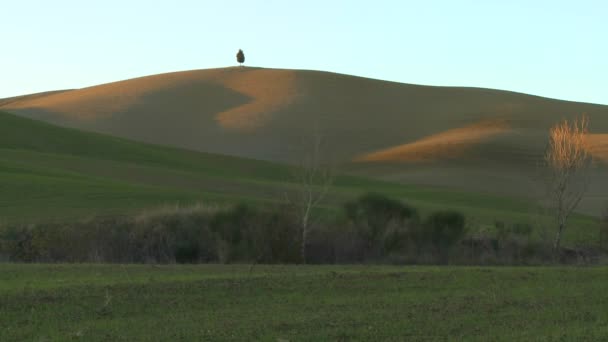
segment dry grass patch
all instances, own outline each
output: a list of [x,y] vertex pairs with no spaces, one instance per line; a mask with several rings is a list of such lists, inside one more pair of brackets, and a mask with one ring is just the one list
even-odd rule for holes
[[[123,113],[145,101],[145,97],[163,91],[172,91],[186,87],[207,86],[229,89],[250,99],[246,104],[234,103],[234,107],[216,114],[216,120],[224,128],[240,130],[250,130],[264,125],[271,117],[272,113],[292,103],[296,93],[296,71],[241,68],[228,68],[169,73],[110,83],[76,90],[24,98],[17,101],[5,101],[4,108],[8,110],[29,109],[37,109],[57,113],[67,118],[85,121],[92,121],[107,118]],[[201,87],[200,97],[193,97],[191,102],[183,105],[190,106],[195,113],[199,102],[207,102],[216,96],[223,95]],[[170,105],[165,111],[171,112]]]
[[295,98],[297,93],[296,80],[296,74],[294,71],[259,69],[245,70],[241,72],[228,73],[219,79],[219,82],[228,88],[238,92],[247,96],[251,99],[248,103],[225,111],[217,114],[216,118],[221,127],[238,130],[251,130],[262,126],[271,119],[274,112],[287,106],[292,103]]
[[459,158],[465,155],[470,148],[491,138],[509,131],[510,127],[505,120],[484,120],[484,121],[463,127],[452,129],[436,134],[431,135],[411,143],[385,149],[364,155],[355,159],[355,161],[366,162],[428,162],[446,159]]
[[608,134],[604,133],[600,134],[587,134],[585,138],[586,138],[586,142],[589,153],[596,159],[604,163],[608,163]]
[[187,85],[193,85],[198,82],[214,77],[221,70],[195,70],[197,71],[178,72],[142,77],[129,80],[121,81],[75,90],[52,94],[40,97],[27,98],[22,101],[7,104],[4,109],[8,110],[23,109],[39,109],[60,114],[67,118],[82,120],[95,120],[110,117],[116,114],[125,112],[131,107],[138,104],[147,95],[165,89],[175,88]]

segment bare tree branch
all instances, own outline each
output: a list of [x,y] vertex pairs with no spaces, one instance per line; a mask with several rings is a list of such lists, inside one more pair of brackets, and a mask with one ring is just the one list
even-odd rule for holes
[[306,247],[314,209],[318,207],[325,198],[333,184],[335,173],[335,169],[332,164],[323,160],[323,140],[318,128],[313,133],[312,139],[310,147],[306,147],[302,157],[295,168],[292,176],[293,190],[289,192],[285,191],[285,197],[287,201],[295,210],[300,225],[301,235],[300,255],[303,263],[307,263],[306,254]]
[[551,173],[549,181],[549,194],[553,202],[558,228],[553,245],[554,253],[559,249],[563,233],[568,219],[577,207],[588,188],[589,178],[587,172],[592,160],[586,144],[586,137],[589,121],[588,116],[584,115],[572,121],[564,120],[551,128],[549,132],[549,144],[545,156],[545,162]]

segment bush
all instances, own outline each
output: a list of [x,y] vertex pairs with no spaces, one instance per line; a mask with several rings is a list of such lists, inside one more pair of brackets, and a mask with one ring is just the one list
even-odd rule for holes
[[[200,206],[185,208],[163,208],[130,217],[99,217],[79,222],[0,226],[0,261],[37,262],[177,263],[221,262],[274,263],[300,263],[301,231],[292,207],[280,206],[262,209],[241,204],[227,209]],[[523,264],[552,262],[551,245],[531,239],[532,227],[528,224],[512,224],[496,223],[496,236],[481,227],[477,233],[466,237],[465,218],[461,213],[453,211],[434,212],[421,224],[416,210],[396,200],[375,194],[368,194],[344,205],[344,215],[311,227],[306,248],[307,263],[353,263],[372,262],[413,263],[458,263]],[[561,262],[572,262],[580,259],[589,260],[601,254],[597,248],[591,249],[583,247],[573,249],[562,249]],[[608,214],[603,222],[601,234],[608,233]]]
[[139,262],[184,263],[209,262],[218,260],[218,254],[214,235],[211,231],[210,226],[213,218],[219,210],[215,208],[198,206],[190,208],[170,208],[148,213],[141,214],[134,219],[130,240],[133,241],[135,254]]
[[450,251],[453,246],[464,237],[466,232],[465,227],[465,218],[462,213],[454,211],[441,211],[430,214],[423,226],[424,230],[418,233],[418,241],[425,243],[431,246],[436,252],[440,262],[444,263],[448,261]]
[[217,234],[220,253],[220,261],[225,263],[238,261],[243,262],[285,263],[298,262],[299,258],[298,246],[300,237],[294,218],[289,209],[285,207],[279,207],[273,210],[263,211],[241,204],[228,211],[218,213],[211,222],[212,231]]
[[30,226],[20,225],[16,225],[12,226],[3,226],[0,230],[0,253],[4,259],[14,262],[18,261],[25,262],[34,262],[37,256],[32,249],[32,230]]
[[211,222],[211,230],[217,236],[218,242],[218,252],[220,262],[227,263],[237,261],[251,261],[251,255],[255,254],[253,250],[253,243],[246,232],[253,230],[252,225],[259,219],[256,211],[247,205],[241,204],[227,211],[217,213],[213,218]]
[[79,245],[85,250],[79,254],[81,259],[90,262],[109,262],[113,263],[124,262],[134,262],[138,260],[133,251],[132,245],[133,221],[126,217],[98,217],[87,221],[74,224],[74,234],[65,238],[79,240]]
[[391,222],[385,230],[381,240],[383,253],[384,255],[397,254],[404,252],[409,247],[410,243],[412,230],[415,229],[414,225],[418,225],[418,221],[413,221]]
[[243,205],[226,210],[205,207],[179,208],[163,208],[131,217],[100,217],[85,221],[66,224],[60,223],[9,226],[0,228],[0,260],[28,262],[118,262],[163,263],[232,262],[294,263],[299,261],[299,234],[292,213],[282,206],[271,210],[259,210]]
[[[82,238],[82,231],[76,229],[72,226],[67,224],[38,224],[33,227],[31,245],[33,253],[36,257],[33,261],[40,262],[56,262],[61,260],[68,262],[76,262],[83,251],[81,242]],[[65,238],[70,236],[73,238]]]
[[522,237],[528,238],[530,237],[533,230],[533,228],[531,224],[527,223],[518,223],[514,224],[512,229],[514,234],[517,236]]
[[408,206],[397,200],[375,193],[369,193],[364,195],[355,201],[346,203],[344,207],[346,217],[353,225],[357,234],[365,243],[364,252],[367,256],[376,257],[376,258],[404,247],[406,243],[409,228],[417,224],[419,220],[418,212],[413,208]]
[[339,221],[327,226],[317,227],[311,231],[308,238],[307,251],[307,262],[313,264],[336,263],[360,263],[365,261],[367,244],[359,234],[353,225],[343,221]]
[[533,230],[532,224],[524,223],[516,223],[508,226],[501,222],[496,222],[495,226],[496,228],[496,251],[503,261],[510,263],[520,260],[524,254],[528,255],[529,254],[528,250],[533,247],[527,247],[530,243],[531,234]]
[[208,226],[214,211],[200,207],[164,209],[139,215],[133,218],[123,217],[99,217],[84,221],[72,223],[57,223],[7,226],[0,229],[0,255],[10,261],[33,262],[144,262],[161,263],[184,262],[208,262],[217,260],[215,239]]
[[290,209],[285,206],[280,206],[270,211],[261,213],[260,220],[251,232],[252,236],[256,242],[256,250],[258,254],[257,262],[272,263],[295,263],[300,261],[300,249],[301,235],[295,217]]

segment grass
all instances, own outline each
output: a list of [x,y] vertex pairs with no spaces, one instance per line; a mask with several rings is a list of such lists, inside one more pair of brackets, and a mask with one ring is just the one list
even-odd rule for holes
[[394,267],[366,266],[256,266],[250,275],[248,265],[162,266],[128,265],[22,265],[0,264],[0,341],[40,340],[49,341],[79,340],[94,341],[197,340],[335,341],[354,340],[432,340],[503,341],[526,340],[598,341],[608,339],[608,293],[604,290],[608,279],[608,271],[605,267],[587,268]]
[[191,203],[199,201],[233,201],[264,196],[256,196],[264,189],[273,189],[267,183],[286,178],[287,168],[272,163],[200,153],[133,142],[122,139],[53,126],[44,123],[0,113],[0,217],[6,222],[63,219],[87,215],[111,213],[171,203]]
[[[195,203],[208,203],[229,204],[239,202],[258,204],[282,200],[284,193],[294,186],[290,181],[291,170],[288,166],[263,161],[197,152],[134,142],[118,138],[60,127],[0,112],[0,223],[26,223],[52,221],[68,221],[96,215],[117,214],[131,214],[142,210],[169,205],[189,205]],[[421,209],[423,214],[438,209],[455,209],[463,211],[476,227],[491,227],[495,220],[510,222],[529,222],[536,206],[530,201],[509,197],[437,187],[400,184],[344,175],[337,178],[331,195],[324,205],[330,215],[336,215],[342,203],[369,191],[380,192],[403,200]],[[572,224],[577,227],[566,231],[566,241],[573,242],[594,240],[596,233],[595,218],[580,216]]]

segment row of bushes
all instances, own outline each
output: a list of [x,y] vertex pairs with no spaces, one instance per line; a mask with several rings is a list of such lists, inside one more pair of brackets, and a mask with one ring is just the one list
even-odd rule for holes
[[[205,263],[210,262],[233,263],[300,263],[301,232],[295,212],[288,206],[261,209],[243,205],[230,208],[211,208],[203,206],[165,209],[129,217],[103,217],[81,222],[5,226],[0,229],[0,259],[22,262],[99,262],[122,263]],[[315,225],[307,235],[306,256],[308,263],[356,263],[375,262],[424,263],[516,263],[543,262],[551,259],[550,248],[529,238],[532,227],[524,225],[507,226],[497,223],[494,236],[467,234],[464,215],[454,211],[435,212],[422,220],[417,210],[398,201],[378,194],[368,194],[346,204],[340,218]]]
[[86,221],[66,224],[58,223],[5,226],[0,231],[0,254],[10,261],[35,262],[99,262],[122,263],[187,263],[255,261],[264,262],[294,262],[298,260],[293,254],[296,249],[289,235],[297,236],[297,232],[289,231],[293,226],[287,223],[282,211],[260,211],[241,205],[229,210],[223,210],[199,206],[195,208],[178,208],[164,209],[131,217],[101,217]]

